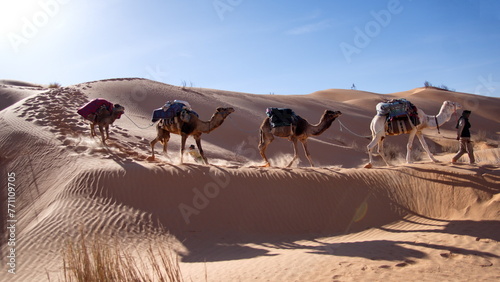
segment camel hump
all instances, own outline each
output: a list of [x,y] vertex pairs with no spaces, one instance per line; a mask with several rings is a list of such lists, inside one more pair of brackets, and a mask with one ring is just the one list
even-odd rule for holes
[[275,128],[277,127],[288,126],[296,124],[297,120],[297,116],[292,109],[286,108],[266,108],[266,113],[269,118],[271,125],[271,127]]

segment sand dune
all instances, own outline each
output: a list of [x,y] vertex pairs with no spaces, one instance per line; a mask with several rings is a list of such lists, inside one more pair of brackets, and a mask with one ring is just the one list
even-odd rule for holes
[[[500,178],[499,119],[500,99],[424,88],[389,94],[330,89],[306,95],[258,95],[200,88],[183,88],[138,78],[126,78],[89,82],[57,89],[27,89],[26,85],[3,84],[0,89],[4,108],[0,113],[0,165],[3,175],[15,173],[15,211],[16,275],[8,273],[4,262],[1,276],[11,281],[41,281],[60,277],[62,270],[61,249],[67,240],[79,238],[82,228],[88,236],[112,236],[133,249],[159,232],[171,233],[173,246],[181,255],[181,268],[185,279],[195,281],[269,281],[451,280],[455,281],[498,280],[500,271]],[[436,114],[444,100],[456,101],[472,110],[473,135],[482,137],[476,142],[477,166],[448,164],[454,149],[454,120],[443,126],[441,134],[431,130],[426,131],[428,143],[441,163],[433,164],[423,155],[412,165],[402,164],[407,136],[389,137],[385,145],[394,157],[392,167],[384,167],[378,158],[374,169],[360,169],[367,161],[366,146],[369,141],[340,127],[340,122],[359,135],[369,135],[368,125],[375,112],[376,102],[395,97],[405,97],[429,114]],[[200,165],[189,159],[183,166],[179,164],[179,136],[173,135],[169,143],[169,153],[149,162],[149,142],[156,134],[149,121],[153,110],[174,99],[187,100],[204,120],[208,120],[218,106],[234,107],[236,111],[216,130],[201,137],[210,165]],[[277,140],[270,145],[268,154],[274,167],[261,169],[262,160],[257,150],[258,129],[265,116],[265,107],[292,107],[311,123],[317,123],[324,109],[340,110],[344,114],[322,136],[310,139],[310,150],[318,168],[309,168],[301,150],[301,163],[292,168],[282,168],[291,157],[292,148],[288,140]],[[112,126],[108,146],[103,146],[99,139],[90,137],[88,125],[75,113],[78,107],[99,96],[126,107],[126,114]],[[5,261],[9,252],[7,211],[2,209],[2,256]],[[7,202],[8,192],[2,189],[1,201]]]

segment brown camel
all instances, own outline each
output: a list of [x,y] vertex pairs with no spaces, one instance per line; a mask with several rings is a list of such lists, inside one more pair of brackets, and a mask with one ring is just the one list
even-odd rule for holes
[[258,146],[261,155],[266,162],[265,167],[271,166],[265,154],[267,146],[274,140],[274,136],[286,138],[293,142],[294,150],[294,156],[290,163],[286,166],[289,168],[298,157],[297,140],[302,143],[306,155],[312,168],[314,165],[307,147],[307,138],[313,136],[319,136],[330,127],[334,120],[342,114],[340,111],[325,110],[318,124],[314,125],[309,124],[307,121],[299,116],[297,116],[297,121],[295,125],[272,128],[270,123],[270,119],[266,118],[263,122],[260,128],[260,141]]
[[157,125],[157,137],[150,142],[152,151],[151,160],[155,159],[154,145],[159,141],[163,144],[163,152],[167,153],[167,144],[170,138],[170,133],[181,135],[181,152],[180,150],[181,163],[183,163],[183,158],[185,147],[187,137],[191,135],[195,139],[199,152],[202,157],[205,164],[208,164],[208,161],[204,154],[201,144],[201,137],[202,133],[209,133],[220,126],[228,115],[234,112],[234,108],[222,108],[218,107],[209,121],[201,121],[196,114],[192,112],[189,113],[189,118],[183,120],[189,120],[188,122],[182,121],[180,117],[175,117],[172,123],[162,119]]
[[[113,122],[117,119],[124,113],[125,109],[124,107],[118,104],[115,104],[111,112],[104,106],[100,107],[96,113],[90,115],[88,119],[91,120],[90,129],[91,127],[91,135],[92,137],[96,136],[95,130],[95,126],[98,125],[99,130],[101,134],[103,144],[106,144],[105,140],[109,139],[109,125],[114,123]],[[104,135],[104,129],[106,133],[106,138]]]

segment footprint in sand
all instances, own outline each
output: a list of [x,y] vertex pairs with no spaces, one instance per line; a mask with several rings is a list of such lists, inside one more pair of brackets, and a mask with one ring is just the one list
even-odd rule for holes
[[83,152],[87,151],[88,147],[84,146],[80,146],[82,145],[78,146],[77,146],[74,148],[77,153],[85,153]]
[[45,126],[48,125],[48,122],[43,120],[36,120],[34,123],[37,125],[41,126]]

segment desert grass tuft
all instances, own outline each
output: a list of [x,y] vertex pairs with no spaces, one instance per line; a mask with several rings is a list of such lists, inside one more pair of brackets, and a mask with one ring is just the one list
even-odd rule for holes
[[[168,240],[165,236],[160,236],[148,242],[146,256],[137,249],[133,249],[112,239],[108,240],[101,238],[95,238],[89,239],[82,235],[78,242],[67,242],[63,252],[63,257],[64,281],[173,281],[183,281],[177,254],[171,249]],[[113,242],[112,246],[108,243]]]
[[56,82],[52,82],[54,83],[50,83],[48,87],[49,88],[60,88],[61,86],[62,85]]

